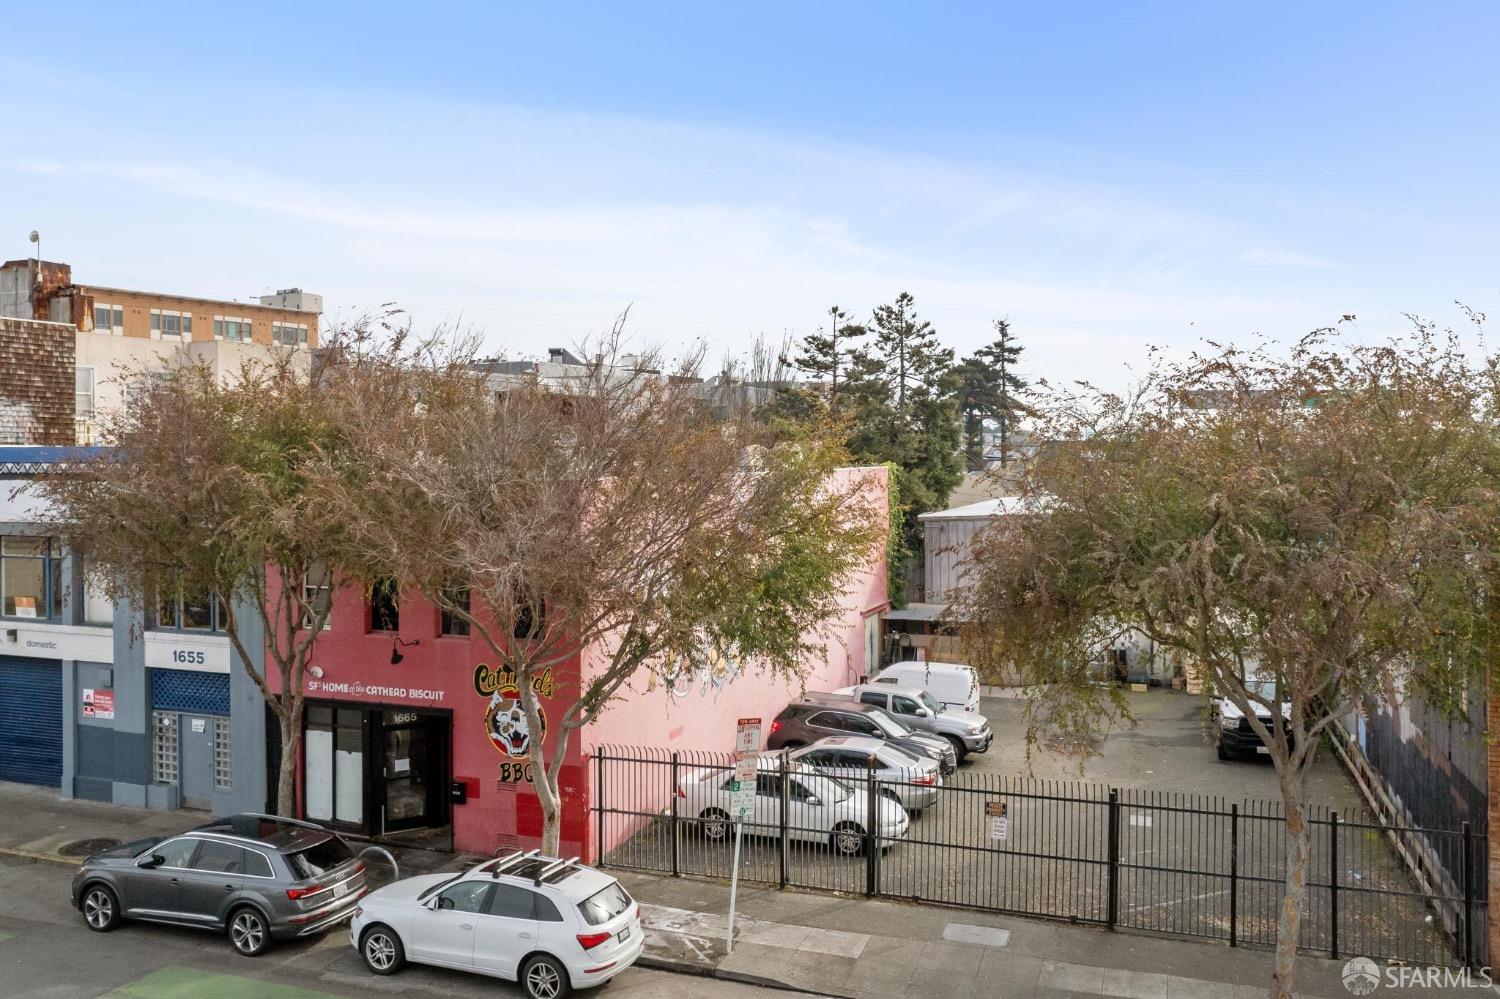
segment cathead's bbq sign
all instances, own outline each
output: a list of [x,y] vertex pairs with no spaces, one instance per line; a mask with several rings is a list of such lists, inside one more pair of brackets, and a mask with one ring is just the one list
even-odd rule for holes
[[[520,696],[520,690],[515,672],[507,667],[494,668],[481,663],[474,672],[474,687],[476,694],[489,699],[485,716],[485,727],[490,743],[509,761],[501,764],[500,779],[502,783],[534,782],[533,769],[530,759],[533,743],[540,747],[546,736],[547,720],[545,703],[538,703],[540,731],[532,732]],[[551,668],[547,667],[531,680],[531,688],[539,699],[551,699],[555,689]]]

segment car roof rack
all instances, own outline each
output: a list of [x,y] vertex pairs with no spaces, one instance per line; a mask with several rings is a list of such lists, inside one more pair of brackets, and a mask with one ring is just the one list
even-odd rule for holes
[[494,866],[491,872],[492,879],[497,879],[503,871],[516,866],[528,860],[536,858],[540,853],[540,849],[534,849],[524,853],[516,851],[494,861]]
[[329,831],[326,827],[316,823],[283,816],[251,812],[243,812],[216,818],[186,831],[191,832],[229,829],[229,834],[242,837],[245,835],[236,830],[242,820],[253,820],[270,822],[275,824],[301,827],[323,832]]
[[576,866],[579,859],[578,855],[565,860],[557,860],[540,870],[534,877],[534,886],[540,886],[546,878],[555,873],[570,867]]

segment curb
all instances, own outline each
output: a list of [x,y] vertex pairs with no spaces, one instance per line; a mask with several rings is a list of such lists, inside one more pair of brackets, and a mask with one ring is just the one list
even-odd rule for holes
[[833,993],[812,991],[781,980],[735,971],[726,971],[710,965],[697,964],[649,956],[643,953],[635,962],[635,966],[671,973],[720,980],[785,992],[826,997],[826,999],[849,999],[853,998]]
[[66,867],[78,867],[84,858],[70,859],[59,855],[39,853],[10,847],[0,847],[0,856],[8,856],[38,862],[43,862]]

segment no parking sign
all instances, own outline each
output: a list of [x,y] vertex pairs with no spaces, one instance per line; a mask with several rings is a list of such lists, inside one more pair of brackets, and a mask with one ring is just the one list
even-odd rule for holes
[[990,827],[990,838],[994,841],[1004,841],[1008,839],[1008,802],[998,801],[1000,802],[986,802],[985,809]]

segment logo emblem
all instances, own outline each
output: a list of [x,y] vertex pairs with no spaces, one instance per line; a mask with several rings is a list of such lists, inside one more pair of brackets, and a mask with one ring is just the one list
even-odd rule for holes
[[1346,989],[1355,996],[1367,996],[1378,988],[1380,981],[1379,969],[1374,961],[1366,957],[1355,957],[1347,962],[1342,969],[1342,980]]

